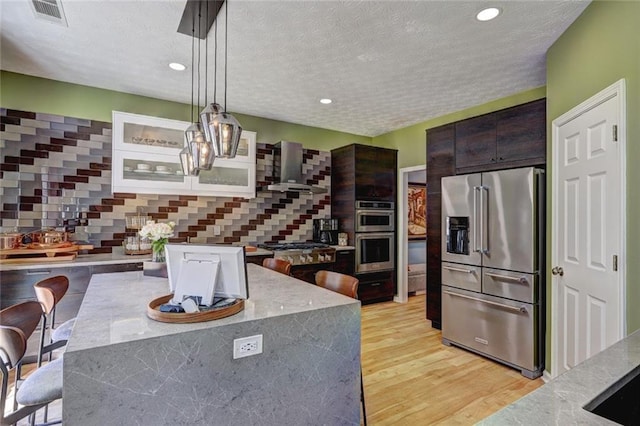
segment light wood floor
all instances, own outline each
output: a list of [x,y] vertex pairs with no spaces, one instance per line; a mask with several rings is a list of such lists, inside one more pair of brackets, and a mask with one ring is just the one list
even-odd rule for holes
[[[442,345],[440,331],[432,328],[425,314],[425,295],[410,297],[407,305],[390,302],[362,306],[362,362],[368,425],[471,425],[530,392],[543,384],[542,379],[530,380],[521,376],[518,371],[460,349]],[[51,406],[50,419],[59,419],[61,415],[60,401]],[[33,366],[26,365],[22,375],[28,375]]]
[[432,328],[425,314],[425,295],[411,296],[407,305],[390,302],[362,306],[362,362],[368,425],[471,425],[529,393],[543,384],[541,379],[531,380],[524,377],[518,371],[458,348],[444,346],[441,342],[441,331]]

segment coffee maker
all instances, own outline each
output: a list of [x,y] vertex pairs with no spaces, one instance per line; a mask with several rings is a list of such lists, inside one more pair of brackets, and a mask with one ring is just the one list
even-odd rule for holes
[[313,219],[313,241],[316,242],[332,245],[338,245],[338,219]]

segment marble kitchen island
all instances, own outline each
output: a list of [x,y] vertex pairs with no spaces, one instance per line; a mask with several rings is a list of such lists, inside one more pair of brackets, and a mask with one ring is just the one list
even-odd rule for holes
[[[168,293],[167,279],[143,276],[141,271],[94,275],[82,303],[74,330],[64,356],[63,420],[65,425],[209,425],[256,424],[267,425],[360,424],[360,302],[253,264],[247,264],[249,295],[244,311],[220,320],[189,324],[170,324],[153,321],[146,316],[147,303],[153,299]],[[263,354],[233,360],[233,339],[263,334]]]

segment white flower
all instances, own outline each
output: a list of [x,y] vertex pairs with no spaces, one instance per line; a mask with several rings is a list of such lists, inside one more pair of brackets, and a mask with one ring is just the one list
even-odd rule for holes
[[153,241],[157,241],[162,239],[166,239],[173,236],[173,230],[175,226],[175,222],[163,223],[155,223],[155,221],[148,221],[139,232],[139,235],[142,237],[147,238]]

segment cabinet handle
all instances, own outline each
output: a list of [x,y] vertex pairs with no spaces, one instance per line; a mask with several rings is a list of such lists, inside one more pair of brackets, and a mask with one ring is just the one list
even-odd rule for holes
[[371,287],[374,287],[382,285],[382,283],[378,282],[370,284]]
[[51,274],[51,271],[37,271],[27,270],[27,275],[47,275]]
[[504,157],[499,157],[499,160],[502,161],[504,160]]

